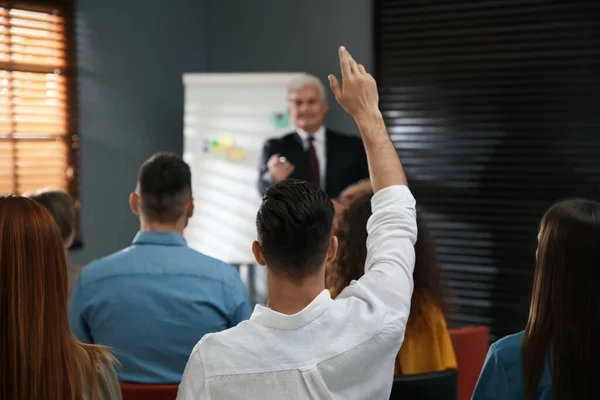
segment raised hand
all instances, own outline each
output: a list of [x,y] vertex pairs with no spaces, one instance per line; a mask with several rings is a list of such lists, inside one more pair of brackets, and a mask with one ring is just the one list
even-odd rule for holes
[[354,117],[361,134],[367,155],[372,187],[374,192],[390,186],[407,184],[405,175],[397,153],[389,136],[381,113],[378,106],[379,99],[376,82],[372,76],[366,72],[365,68],[354,60],[344,47],[340,47],[339,52],[340,63],[342,74],[342,81],[341,85],[334,75],[329,75],[330,84],[336,99],[343,108]]
[[338,80],[334,75],[329,75],[329,82],[336,99],[343,108],[356,119],[365,114],[370,115],[379,113],[378,105],[379,99],[376,82],[372,76],[367,72],[362,64],[357,64],[348,51],[342,46],[339,50],[339,55],[342,78],[341,86]]

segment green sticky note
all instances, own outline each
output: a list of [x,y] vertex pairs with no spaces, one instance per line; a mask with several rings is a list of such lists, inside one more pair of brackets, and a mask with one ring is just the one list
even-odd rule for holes
[[285,112],[273,112],[271,115],[271,124],[276,127],[285,127],[289,126],[289,117],[287,113]]

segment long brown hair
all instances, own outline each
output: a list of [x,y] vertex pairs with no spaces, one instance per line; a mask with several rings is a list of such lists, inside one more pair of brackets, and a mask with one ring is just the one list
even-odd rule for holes
[[102,347],[80,344],[71,334],[68,323],[67,308],[68,287],[66,254],[60,233],[50,214],[40,205],[26,197],[10,196],[0,198],[0,319],[2,323],[0,327],[0,398],[4,400],[39,399],[77,400],[82,399],[84,390],[95,396],[98,388],[97,369],[101,362],[109,362],[112,358]]
[[550,366],[554,397],[559,400],[600,398],[600,390],[596,381],[600,372],[598,357],[600,352],[600,292],[598,288],[600,263],[600,203],[584,200],[567,200],[559,203],[550,208],[541,222],[536,267],[529,318],[522,341],[521,358],[526,399],[534,399],[545,367]]
[[[359,279],[363,275],[367,252],[366,244],[367,236],[367,222],[372,213],[371,204],[372,192],[367,193],[353,199],[342,212],[335,229],[335,233],[339,241],[339,250],[336,258],[328,268],[326,276],[326,285],[334,298],[353,280]],[[433,304],[444,312],[446,311],[446,304],[443,298],[449,294],[449,289],[443,277],[442,269],[437,257],[435,241],[422,218],[417,214],[418,237],[415,247],[414,289],[408,325],[412,325],[418,322],[427,324],[429,320],[425,316],[426,306]]]

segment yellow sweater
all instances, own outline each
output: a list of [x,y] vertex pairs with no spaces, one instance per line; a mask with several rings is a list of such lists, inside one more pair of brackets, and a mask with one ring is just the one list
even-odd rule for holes
[[425,314],[420,320],[414,321],[409,320],[403,344],[396,358],[395,367],[395,375],[404,375],[419,374],[437,372],[449,369],[457,369],[457,364],[452,345],[444,317],[440,309],[434,305],[429,305]]

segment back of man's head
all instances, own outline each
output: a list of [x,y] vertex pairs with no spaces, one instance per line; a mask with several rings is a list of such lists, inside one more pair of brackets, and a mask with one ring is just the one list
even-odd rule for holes
[[313,183],[293,180],[287,180],[274,185],[265,192],[262,204],[257,214],[257,227],[258,239],[265,261],[271,272],[278,276],[295,282],[300,283],[306,278],[318,272],[324,264],[330,242],[334,215],[334,207],[327,195]]
[[70,246],[72,241],[75,227],[76,213],[74,204],[71,196],[63,191],[55,189],[41,189],[34,192],[25,194],[25,195],[38,203],[48,210],[58,226],[62,239],[66,246]]
[[192,195],[191,178],[191,172],[187,163],[178,155],[171,153],[157,153],[143,163],[139,170],[138,181],[139,208],[142,215],[150,221],[169,224],[178,222],[186,213]]

